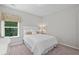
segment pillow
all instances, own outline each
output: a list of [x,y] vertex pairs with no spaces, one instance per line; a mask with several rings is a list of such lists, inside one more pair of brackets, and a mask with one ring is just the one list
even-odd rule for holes
[[27,35],[32,35],[32,32],[26,32]]
[[40,32],[38,31],[35,33],[40,34]]
[[32,34],[37,34],[36,31],[32,31],[31,30]]

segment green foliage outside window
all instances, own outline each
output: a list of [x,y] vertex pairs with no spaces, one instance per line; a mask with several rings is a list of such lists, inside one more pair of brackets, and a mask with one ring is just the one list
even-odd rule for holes
[[18,28],[18,23],[17,22],[5,21],[5,36],[17,36],[18,34],[18,29],[17,26]]
[[13,27],[17,27],[17,22],[5,21],[5,26]]

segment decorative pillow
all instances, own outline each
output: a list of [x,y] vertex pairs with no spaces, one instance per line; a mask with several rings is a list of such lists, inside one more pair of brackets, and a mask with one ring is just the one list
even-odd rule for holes
[[26,32],[27,35],[32,35],[32,32]]
[[38,31],[35,33],[40,34],[40,32]]

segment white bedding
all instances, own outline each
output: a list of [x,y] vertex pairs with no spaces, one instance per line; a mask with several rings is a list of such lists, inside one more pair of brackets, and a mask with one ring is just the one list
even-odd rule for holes
[[48,52],[48,51],[56,46],[57,42],[56,38],[53,36],[40,34],[37,34],[33,35],[24,35],[24,39],[23,37],[25,45],[29,46],[28,47],[31,51],[32,52],[34,53],[32,54],[39,55],[44,54]]

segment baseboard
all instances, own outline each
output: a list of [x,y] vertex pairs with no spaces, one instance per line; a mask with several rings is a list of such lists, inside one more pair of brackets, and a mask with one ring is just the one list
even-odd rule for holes
[[69,47],[74,49],[79,50],[79,48],[77,47],[68,45],[63,43],[59,43],[59,44]]

